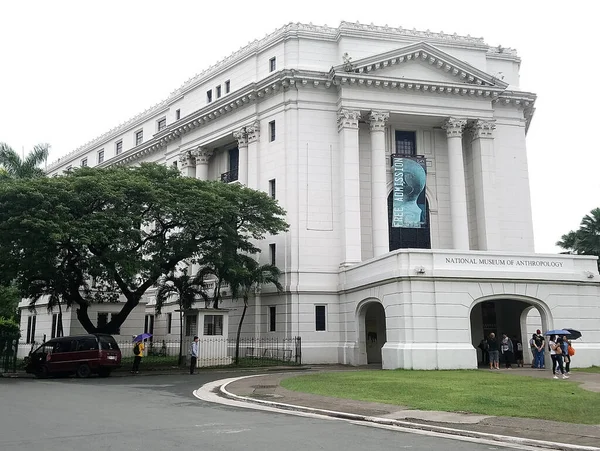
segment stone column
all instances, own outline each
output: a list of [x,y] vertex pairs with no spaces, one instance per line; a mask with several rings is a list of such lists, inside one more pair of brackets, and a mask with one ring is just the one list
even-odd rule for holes
[[196,178],[204,181],[208,180],[208,163],[210,158],[213,154],[213,150],[208,149],[199,147],[196,149],[191,151],[191,155],[195,160],[196,174]]
[[186,177],[195,177],[195,168],[192,157],[189,150],[182,152],[179,156],[179,168],[182,175]]
[[248,181],[248,138],[247,133],[245,128],[241,128],[233,133],[234,138],[238,141],[239,156],[238,167],[238,180],[242,185],[247,185]]
[[472,140],[473,168],[476,210],[477,214],[478,250],[500,250],[500,244],[499,219],[495,178],[494,130],[496,127],[494,121],[477,120],[471,124]]
[[446,130],[447,136],[449,171],[450,197],[450,206],[452,227],[453,245],[453,249],[465,250],[469,250],[469,241],[467,211],[464,162],[462,143],[462,136],[467,121],[463,119],[449,118],[442,127]]
[[359,160],[359,126],[360,110],[340,109],[337,115],[339,143],[341,160],[340,165],[341,198],[340,207],[341,211],[342,243],[342,266],[349,266],[361,261],[361,228],[360,205]]
[[259,176],[260,174],[259,157],[260,121],[255,121],[254,123],[246,127],[247,138],[248,142],[248,151],[247,174],[247,186],[252,189],[259,190],[261,184]]
[[389,252],[389,242],[386,177],[385,136],[385,124],[389,117],[389,113],[385,112],[372,111],[369,116],[371,144],[371,208],[372,228],[373,256],[376,257]]

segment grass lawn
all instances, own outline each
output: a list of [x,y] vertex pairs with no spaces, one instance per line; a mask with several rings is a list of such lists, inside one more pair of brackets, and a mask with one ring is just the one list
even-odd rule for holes
[[580,389],[576,383],[568,381],[507,375],[483,371],[421,371],[396,370],[392,371],[354,371],[305,375],[284,379],[281,384],[285,389],[334,397],[399,405],[424,410],[466,412],[489,415],[545,419],[566,422],[588,424],[600,424],[600,394]]
[[582,368],[578,368],[574,369],[574,371],[579,372],[599,373],[600,373],[600,366],[591,366],[593,367]]

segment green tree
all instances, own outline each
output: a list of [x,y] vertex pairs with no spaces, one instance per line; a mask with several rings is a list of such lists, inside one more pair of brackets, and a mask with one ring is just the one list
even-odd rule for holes
[[7,319],[17,320],[18,314],[18,305],[20,301],[20,297],[19,292],[15,286],[11,285],[6,286],[0,285],[0,317],[3,317]]
[[[579,229],[575,231],[571,231],[561,237],[561,239],[555,244],[564,249],[569,253],[580,255],[585,255],[600,256],[600,207],[592,210],[589,214],[583,217]],[[597,264],[600,270],[600,259]]]
[[[119,167],[103,169],[83,167],[61,177],[10,180],[0,185],[0,279],[0,283],[14,282],[21,295],[35,302],[53,297],[70,309],[74,305],[79,322],[89,332],[114,333],[138,304],[145,292],[163,276],[173,272],[180,262],[208,253],[223,243],[233,241],[242,252],[257,252],[256,241],[268,234],[276,234],[288,228],[282,216],[286,213],[268,195],[238,185],[203,181],[181,176],[177,170],[156,164],[143,164],[138,167]],[[89,318],[88,309],[93,302],[112,302],[124,300],[121,310],[104,326],[98,329]]]
[[239,349],[241,332],[244,319],[248,308],[250,295],[258,290],[264,285],[273,284],[279,293],[284,290],[279,280],[281,273],[279,269],[275,266],[270,264],[260,265],[255,259],[250,256],[244,255],[238,255],[238,265],[229,269],[226,278],[232,290],[232,297],[235,298],[241,297],[244,303],[241,317],[238,325],[236,337],[235,362],[237,365],[239,361]]
[[35,145],[32,151],[22,160],[18,153],[5,143],[0,142],[0,165],[4,170],[0,175],[0,179],[12,178],[21,179],[40,177],[44,177],[45,173],[43,169],[39,167],[43,162],[47,161],[50,145],[45,143]]

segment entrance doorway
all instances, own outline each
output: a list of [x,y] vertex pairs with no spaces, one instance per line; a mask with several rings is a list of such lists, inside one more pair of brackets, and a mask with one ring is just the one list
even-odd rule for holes
[[386,326],[385,311],[382,305],[378,302],[371,302],[366,307],[364,318],[364,327],[366,344],[367,364],[382,363],[382,348],[386,341]]

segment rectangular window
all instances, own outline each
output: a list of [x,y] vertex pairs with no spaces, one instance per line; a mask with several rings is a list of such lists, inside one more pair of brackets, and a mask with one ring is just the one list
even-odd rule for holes
[[88,165],[87,158],[85,158],[81,160],[81,167],[87,167]]
[[203,335],[207,336],[216,335],[223,335],[223,315],[204,315],[204,331]]
[[272,199],[275,199],[276,197],[276,181],[275,179],[271,179],[270,181],[269,179],[269,194]]
[[225,81],[224,86],[225,84],[225,94],[228,94],[230,91],[230,80],[226,80],[228,81]]
[[217,99],[221,97],[221,87],[220,85],[215,88],[216,96]]
[[161,131],[166,128],[166,118],[163,118],[158,120],[157,125],[158,131]]
[[27,329],[26,342],[27,344],[31,343],[31,336],[32,320],[32,316],[29,316],[28,319]]
[[28,322],[28,338],[27,343],[33,343],[35,342],[36,322],[36,316],[34,315],[35,316],[30,316]]
[[97,159],[98,163],[99,164],[103,163],[104,159],[104,149],[102,149],[98,151]]
[[119,141],[115,143],[115,154],[118,155],[122,152],[123,146],[123,145],[122,141]]
[[177,161],[173,161],[172,164],[172,165],[176,170],[178,167],[178,163]]
[[212,90],[208,90],[206,94],[207,102],[208,103],[212,102]]
[[172,332],[172,313],[168,313],[167,316],[167,334],[171,334]]
[[60,324],[61,324],[61,321],[60,314],[57,313],[52,315],[51,337],[52,338],[54,338],[62,336]]
[[272,72],[276,70],[276,57],[274,57],[269,60],[269,71]]
[[316,331],[325,331],[326,329],[326,308],[323,304],[319,306],[315,306],[315,323]]
[[176,119],[177,120],[179,120],[181,118],[181,114],[180,109],[177,109],[175,113]]
[[396,154],[409,155],[416,155],[416,132],[412,131],[401,131],[395,130]]
[[136,146],[142,144],[143,140],[143,130],[142,130],[135,132],[135,142]]
[[185,336],[190,337],[188,336],[193,336],[197,335],[198,330],[197,325],[197,316],[195,315],[188,315],[187,314],[185,324],[186,328],[185,332]]
[[154,320],[154,315],[147,315],[146,314],[145,319],[144,333],[153,334]]
[[270,142],[273,142],[275,140],[276,136],[276,130],[275,121],[271,121],[270,123],[269,121],[269,138]]
[[274,306],[270,306],[269,309],[269,331],[272,332],[276,331],[276,307]]
[[274,266],[276,265],[276,245],[275,243],[271,243],[270,245],[269,243],[270,259],[270,264]]
[[107,313],[100,313],[100,311],[97,315],[97,327],[100,328],[105,327],[108,323],[109,314]]

